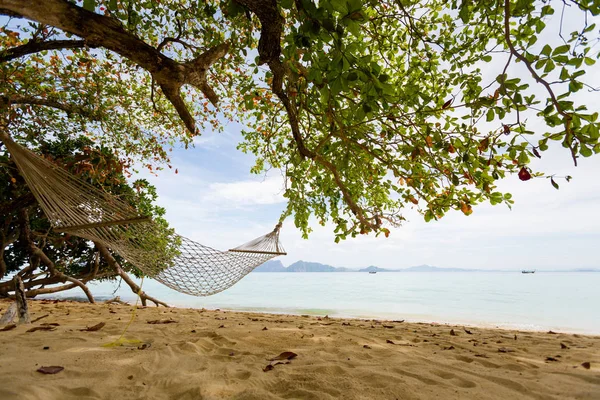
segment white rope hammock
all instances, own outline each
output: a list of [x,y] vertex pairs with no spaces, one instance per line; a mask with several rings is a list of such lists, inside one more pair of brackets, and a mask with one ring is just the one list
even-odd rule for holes
[[104,245],[141,270],[146,275],[155,279],[173,289],[190,295],[208,296],[229,288],[258,266],[277,256],[287,254],[279,242],[280,223],[269,233],[228,251],[218,251],[176,234],[169,234],[167,229],[148,218],[139,216],[135,209],[124,201],[95,187],[13,141],[6,133],[0,131],[0,137],[10,152],[22,175],[53,227],[54,231],[69,233]]

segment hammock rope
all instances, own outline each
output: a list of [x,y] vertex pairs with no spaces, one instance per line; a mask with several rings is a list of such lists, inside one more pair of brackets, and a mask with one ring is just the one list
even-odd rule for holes
[[138,215],[137,211],[125,201],[92,185],[15,142],[4,132],[0,132],[0,138],[10,152],[20,172],[56,232],[66,232],[104,245],[149,276],[177,291],[196,296],[208,296],[222,291],[230,287],[261,264],[273,258],[286,253],[279,241],[280,223],[269,233],[228,251],[220,251],[193,241],[169,231],[147,217]]

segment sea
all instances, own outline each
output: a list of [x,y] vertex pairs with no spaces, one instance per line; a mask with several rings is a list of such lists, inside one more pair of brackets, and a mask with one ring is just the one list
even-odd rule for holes
[[[291,314],[372,319],[405,320],[409,322],[441,323],[525,330],[549,330],[573,333],[600,334],[600,272],[539,272],[528,274],[517,272],[381,272],[374,274],[354,272],[337,273],[251,273],[228,290],[208,297],[194,297],[177,292],[155,281],[147,279],[143,283],[143,291],[171,305],[181,307]],[[99,301],[120,296],[121,300],[135,302],[136,296],[125,283],[117,281],[90,283],[90,290]],[[85,300],[83,293],[75,289],[45,297]]]

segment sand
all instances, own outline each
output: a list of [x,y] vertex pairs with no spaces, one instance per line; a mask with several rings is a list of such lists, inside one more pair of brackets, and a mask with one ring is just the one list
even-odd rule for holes
[[[0,399],[280,399],[579,399],[600,399],[600,337],[557,333],[516,331],[467,327],[458,326],[385,321],[375,321],[189,309],[140,308],[125,336],[130,342],[114,347],[103,346],[118,339],[131,317],[133,306],[68,302],[32,301],[30,307],[32,319],[47,316],[31,324],[0,332]],[[49,375],[35,371],[42,366],[62,366],[65,370]],[[290,360],[267,361],[285,352],[298,354]],[[102,322],[106,324],[97,331],[80,331]],[[3,300],[0,304],[0,314],[8,308],[10,302]],[[54,330],[25,331],[42,325]],[[155,320],[176,322],[164,324],[148,324]],[[581,364],[589,362],[589,370]]]

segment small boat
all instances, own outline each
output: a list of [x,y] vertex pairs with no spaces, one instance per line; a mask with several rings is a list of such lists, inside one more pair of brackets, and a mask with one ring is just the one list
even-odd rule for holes
[[369,274],[375,274],[378,272],[376,271],[369,271]]
[[535,270],[522,270],[522,273],[525,274],[531,274],[535,273]]

